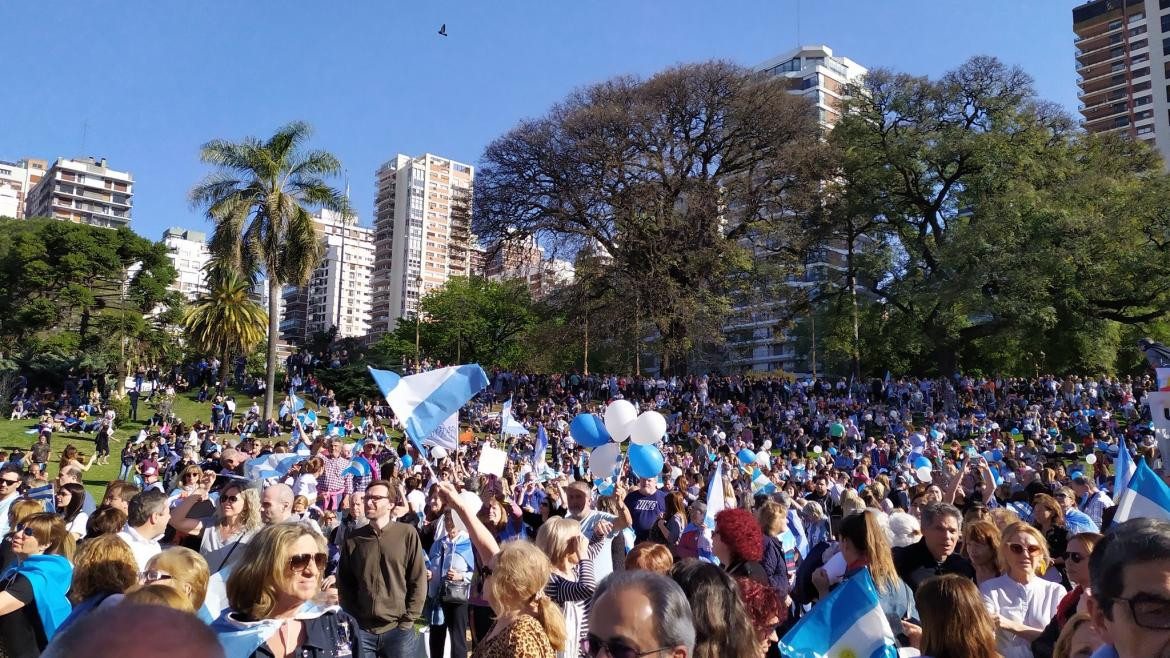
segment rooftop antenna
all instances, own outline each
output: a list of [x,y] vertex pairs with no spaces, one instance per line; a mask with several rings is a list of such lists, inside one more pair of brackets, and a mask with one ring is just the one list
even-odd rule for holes
[[87,119],[83,121],[83,129],[81,143],[81,147],[79,157],[84,157],[86,147],[87,137],[88,121]]
[[796,35],[797,39],[796,47],[799,48],[802,46],[801,35],[801,11],[800,13],[801,4],[801,0],[796,0]]

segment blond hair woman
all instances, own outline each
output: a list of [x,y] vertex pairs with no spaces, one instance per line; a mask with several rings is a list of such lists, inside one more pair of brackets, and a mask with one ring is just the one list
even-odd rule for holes
[[553,658],[556,650],[564,650],[567,642],[564,618],[560,609],[543,593],[553,571],[545,553],[528,541],[516,540],[504,544],[491,560],[488,577],[484,586],[485,596],[497,616],[496,622],[475,651],[476,658]]
[[1045,538],[1035,527],[1019,521],[1004,528],[1001,535],[1000,556],[1005,569],[1004,575],[985,581],[980,589],[988,609],[998,622],[997,645],[1004,658],[1032,658],[1031,643],[1041,635],[1045,627],[1056,614],[1060,601],[1067,592],[1063,586],[1040,577],[1049,566],[1050,559]]
[[557,655],[569,658],[575,658],[579,653],[580,644],[587,636],[589,625],[590,604],[597,585],[592,562],[604,544],[604,534],[591,544],[583,534],[578,520],[552,516],[542,524],[537,534],[536,543],[549,559],[551,566],[551,576],[543,592],[563,610],[569,640],[565,649]]
[[202,607],[206,596],[210,575],[207,561],[198,552],[182,547],[171,547],[155,555],[148,560],[146,569],[141,575],[141,581],[145,586],[155,583],[173,588],[189,600],[191,609],[198,610]]
[[261,526],[259,497],[256,489],[248,489],[236,483],[230,483],[219,492],[214,515],[198,518],[190,518],[191,509],[198,503],[211,498],[207,490],[201,488],[185,498],[172,512],[170,525],[180,532],[192,535],[202,533],[199,552],[207,561],[212,574],[226,566],[238,562],[244,552],[243,548]]
[[229,609],[212,624],[227,655],[240,658],[266,656],[300,656],[306,650],[308,637],[328,637],[335,646],[325,647],[340,655],[361,654],[357,622],[335,606],[317,607],[310,602],[320,591],[323,571],[328,560],[326,540],[309,525],[300,523],[282,523],[262,528],[245,547],[243,556],[233,569],[226,586]]

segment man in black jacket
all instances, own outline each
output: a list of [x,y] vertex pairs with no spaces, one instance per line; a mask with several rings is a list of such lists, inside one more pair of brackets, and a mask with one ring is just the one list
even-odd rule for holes
[[975,580],[975,570],[968,560],[954,552],[961,536],[961,513],[953,505],[935,502],[923,507],[921,518],[923,538],[916,543],[894,550],[894,562],[896,571],[903,581],[914,590],[924,581],[934,576],[954,573]]

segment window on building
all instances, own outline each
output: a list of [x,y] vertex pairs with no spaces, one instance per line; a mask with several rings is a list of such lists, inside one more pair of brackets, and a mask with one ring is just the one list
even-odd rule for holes
[[1163,10],[1170,8],[1170,0],[1160,0],[1159,3],[1159,7],[1162,11]]

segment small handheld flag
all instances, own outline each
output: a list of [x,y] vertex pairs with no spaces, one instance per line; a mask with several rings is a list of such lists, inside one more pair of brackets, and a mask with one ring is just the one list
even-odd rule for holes
[[1114,522],[1119,523],[1136,518],[1153,518],[1170,521],[1170,489],[1149,466],[1143,459],[1137,467],[1133,476],[1128,482],[1126,491],[1117,505]]
[[873,658],[898,658],[895,636],[879,603],[876,587],[867,567],[860,572],[848,578],[800,619],[780,641],[779,647],[783,655],[795,658],[821,658],[827,656],[853,656]]

